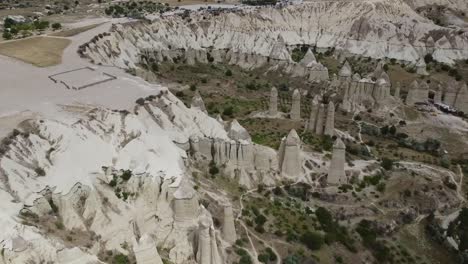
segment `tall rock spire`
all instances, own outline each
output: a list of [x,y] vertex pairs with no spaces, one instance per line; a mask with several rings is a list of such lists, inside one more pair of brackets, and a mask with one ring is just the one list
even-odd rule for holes
[[278,113],[278,93],[276,88],[274,87],[272,87],[270,94],[269,112],[269,116],[276,116]]
[[344,169],[345,163],[345,151],[346,147],[345,145],[340,138],[337,138],[333,146],[332,160],[331,161],[329,169],[327,182],[330,184],[343,184],[347,182],[345,173]]
[[280,146],[279,155],[280,168],[282,175],[287,177],[294,178],[299,177],[302,173],[302,164],[301,145],[301,141],[296,131],[293,128],[289,133],[287,137],[283,139]]
[[435,90],[434,97],[434,102],[437,103],[441,103],[442,101],[442,88],[440,84],[439,84],[436,91]]
[[301,116],[300,115],[300,104],[301,98],[300,93],[298,89],[295,89],[292,96],[292,105],[290,115],[291,119],[296,120],[300,120]]
[[234,223],[234,218],[233,214],[232,205],[229,203],[224,205],[224,218],[222,230],[223,238],[228,242],[232,244],[234,244],[237,239],[237,236]]
[[400,96],[401,84],[402,83],[398,82],[397,81],[394,93],[394,98],[396,99],[400,99]]
[[352,69],[348,61],[345,61],[345,62],[341,68],[338,73],[338,78],[339,76],[340,81],[348,80],[352,78]]
[[207,216],[202,216],[200,220],[199,219],[198,237],[198,241],[197,262],[200,264],[212,264],[211,249],[211,245],[210,228],[212,224],[212,219]]
[[326,135],[333,136],[334,134],[335,111],[335,107],[333,102],[331,100],[328,105],[326,120],[324,134]]
[[415,79],[411,84],[408,90],[405,103],[408,105],[412,105],[418,100],[417,96],[418,98],[419,83]]
[[315,127],[317,122],[317,118],[319,109],[319,96],[317,95],[313,97],[312,103],[310,117],[308,122],[307,129],[308,131],[315,132]]
[[319,135],[322,135],[324,131],[324,123],[326,114],[325,111],[325,106],[324,104],[320,104],[317,116],[316,126],[315,129],[315,133]]

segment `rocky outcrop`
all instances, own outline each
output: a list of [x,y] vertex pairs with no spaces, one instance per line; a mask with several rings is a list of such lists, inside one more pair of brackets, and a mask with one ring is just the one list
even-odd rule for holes
[[[233,173],[232,176],[253,186],[262,183],[270,185],[277,181],[278,167],[276,150],[251,143],[249,134],[236,122],[230,124],[229,131],[218,121],[198,110],[188,108],[172,94],[164,90],[141,101],[134,109],[134,113],[96,108],[77,114],[77,121],[44,119],[24,121],[20,126],[20,131],[10,138],[0,153],[0,169],[3,183],[8,182],[11,187],[0,190],[1,197],[7,197],[1,207],[3,212],[14,215],[21,211],[20,217],[26,222],[33,221],[36,227],[24,225],[9,217],[0,219],[3,226],[8,232],[2,235],[2,243],[12,244],[4,250],[4,255],[14,263],[26,263],[38,255],[46,262],[63,263],[100,263],[94,255],[99,251],[115,250],[130,255],[130,249],[122,248],[124,244],[132,245],[137,261],[144,263],[151,258],[152,263],[159,260],[157,248],[167,250],[170,261],[177,264],[186,263],[195,258],[191,233],[196,227],[201,212],[197,192],[193,187],[186,166],[194,160],[200,163],[214,160]],[[42,229],[53,228],[53,223],[49,225],[51,213],[59,219],[65,230],[73,230],[84,238],[92,237],[93,249],[64,249],[68,240],[50,240],[42,234]],[[248,171],[248,179],[241,179],[237,171]],[[217,244],[214,236],[209,243]],[[212,227],[210,234],[216,234]]]
[[311,112],[310,117],[306,125],[307,130],[318,135],[322,135],[322,134],[330,136],[334,135],[335,111],[335,107],[334,102],[330,101],[327,106],[318,101],[321,100],[316,95],[312,101]]
[[447,105],[451,106],[460,111],[463,111],[464,113],[468,113],[468,89],[466,84],[464,83],[459,83],[455,81],[450,81],[452,82],[449,82],[443,94],[443,102]]
[[156,245],[154,241],[148,234],[144,234],[139,240],[134,242],[133,250],[134,252],[137,264],[163,264],[163,262],[157,250]]
[[330,184],[344,184],[348,182],[346,177],[344,168],[345,164],[345,151],[346,147],[340,138],[337,138],[333,146],[332,161],[331,159],[328,175],[327,182]]
[[288,136],[282,139],[278,155],[278,160],[280,161],[279,166],[280,167],[282,176],[289,178],[296,179],[300,177],[303,173],[302,164],[301,141],[296,131],[293,129],[289,132]]
[[345,62],[338,73],[338,78],[339,76],[340,81],[349,81],[351,78],[353,74],[352,68],[348,61],[345,61]]
[[272,117],[274,117],[278,115],[278,92],[276,88],[277,87],[272,87],[270,94],[270,98],[268,115]]
[[333,102],[329,102],[327,109],[327,114],[325,123],[324,134],[330,136],[330,137],[334,135],[334,127],[335,117],[334,119],[335,113],[335,107]]
[[291,108],[290,117],[292,120],[300,120],[301,118],[301,97],[300,93],[298,89],[295,89],[292,95],[292,104]]
[[223,208],[223,223],[222,232],[224,240],[232,244],[234,244],[237,239],[237,236],[234,223],[234,216],[231,204],[225,204]]
[[423,82],[423,83],[419,84],[415,79],[411,84],[408,90],[408,92],[405,103],[408,105],[413,105],[418,102],[425,102],[428,100],[429,94],[429,88],[427,84]]
[[198,216],[198,211],[199,207],[197,194],[191,183],[186,179],[182,179],[177,189],[173,194],[173,205],[174,217],[175,221],[191,221],[195,220]]
[[196,91],[193,98],[192,97],[191,107],[200,109],[202,111],[205,113],[207,113],[207,111],[203,100],[199,92],[197,91]]
[[400,100],[400,96],[401,84],[400,82],[397,82],[396,85],[394,92],[394,95],[393,95],[395,99]]
[[223,168],[225,174],[234,178],[242,185],[250,188],[260,183],[270,185],[275,182],[278,171],[278,162],[275,151],[273,149],[253,143],[247,130],[239,124],[237,120],[233,120],[228,127],[227,138],[190,137],[190,150],[196,160],[205,161],[212,161],[218,166]]
[[[223,62],[237,65],[245,69],[265,67],[302,75],[304,71],[309,73],[309,79],[315,79],[313,72],[325,72],[321,66],[291,62],[289,50],[298,45],[310,45],[319,49],[333,47],[339,52],[356,54],[374,58],[389,58],[416,63],[428,53],[432,53],[436,60],[452,64],[457,60],[468,58],[468,35],[459,34],[458,30],[440,27],[417,14],[403,1],[382,0],[377,2],[371,1],[316,1],[279,8],[266,7],[254,9],[242,9],[232,12],[212,13],[208,11],[191,12],[187,15],[173,14],[157,17],[150,23],[145,22],[116,25],[110,35],[96,38],[80,48],[80,53],[97,63],[128,68],[137,68],[140,62],[149,62],[152,57],[155,61],[184,62],[189,64],[211,62],[218,63]],[[433,37],[434,47],[428,44],[428,37]]]
[[198,228],[198,237],[197,262],[199,264],[221,264],[223,263],[220,255],[216,240],[216,236],[215,231],[213,227],[213,221],[209,215],[202,215],[200,218]]
[[[348,112],[353,112],[357,110],[363,110],[367,108],[376,108],[387,105],[391,97],[390,91],[391,87],[390,79],[388,75],[384,70],[377,67],[375,71],[365,78],[361,78],[360,74],[354,74],[350,79],[351,74],[349,72],[350,66],[345,64],[342,68],[342,71],[346,72],[347,77],[343,77],[341,84],[339,89],[343,95],[343,101],[342,99],[341,109]],[[370,78],[377,78],[375,82]]]

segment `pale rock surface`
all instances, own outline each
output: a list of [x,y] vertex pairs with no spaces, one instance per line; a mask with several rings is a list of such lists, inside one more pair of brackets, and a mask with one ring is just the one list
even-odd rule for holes
[[278,115],[278,92],[276,88],[277,87],[272,87],[270,94],[269,110],[268,114],[273,117]]
[[345,151],[346,147],[340,138],[337,138],[333,146],[332,158],[329,169],[327,181],[330,184],[344,184],[348,182],[346,177],[344,168],[345,164]]
[[321,103],[319,107],[317,117],[315,129],[315,133],[318,135],[322,135],[324,130],[326,115],[325,105]]
[[237,236],[234,223],[234,214],[232,209],[232,205],[230,203],[225,205],[224,204],[223,213],[224,211],[223,218],[223,224],[222,231],[224,240],[230,243],[230,244],[234,244],[237,239]]
[[293,128],[289,133],[287,137],[283,138],[280,145],[279,154],[278,152],[279,157],[278,159],[280,162],[281,173],[284,177],[296,179],[302,175],[302,160],[301,141],[296,131]]
[[331,101],[330,101],[327,108],[327,114],[325,124],[324,134],[329,136],[333,136],[334,135],[334,131],[335,113],[335,106],[333,102]]
[[144,234],[139,240],[140,241],[134,241],[133,249],[136,259],[137,264],[163,264],[162,260],[157,250],[155,241],[148,234]]
[[195,107],[199,109],[205,113],[207,113],[206,107],[202,98],[199,92],[197,91],[196,91],[193,98],[192,97],[191,107]]
[[300,120],[301,118],[301,97],[300,93],[298,89],[295,89],[292,95],[292,104],[291,109],[290,116],[292,120]]
[[307,126],[307,130],[308,130],[315,133],[315,128],[317,123],[319,107],[319,102],[320,100],[318,95],[315,95],[312,101],[311,111]]

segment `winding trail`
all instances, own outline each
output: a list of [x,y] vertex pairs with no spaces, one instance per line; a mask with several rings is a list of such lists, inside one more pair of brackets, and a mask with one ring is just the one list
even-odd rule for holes
[[[240,203],[240,210],[235,220],[239,222],[240,225],[245,229],[247,237],[252,248],[253,252],[249,252],[253,258],[253,263],[257,264],[261,264],[258,260],[258,253],[253,243],[251,236],[252,236],[259,241],[263,242],[265,246],[271,248],[274,254],[276,254],[277,258],[276,260],[276,264],[281,264],[281,257],[280,255],[274,246],[258,236],[248,228],[244,222],[241,218],[244,207],[243,200],[245,196],[256,192],[258,188],[254,188],[247,191],[241,195],[239,199]],[[277,186],[264,188],[267,190],[271,190],[277,187],[281,188],[285,186],[287,184],[285,184]],[[299,180],[289,185],[295,185],[303,181]]]

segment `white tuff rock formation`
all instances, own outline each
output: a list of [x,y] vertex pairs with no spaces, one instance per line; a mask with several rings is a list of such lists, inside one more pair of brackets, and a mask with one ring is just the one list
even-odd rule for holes
[[278,92],[276,88],[277,87],[272,87],[270,94],[269,110],[268,115],[274,117],[278,115]]
[[394,93],[394,98],[400,100],[400,96],[401,84],[402,83],[398,82],[397,81]]
[[[343,95],[343,100],[340,108],[348,112],[352,112],[365,109],[369,107],[378,107],[385,106],[387,102],[392,98],[390,93],[391,87],[390,79],[388,75],[384,70],[378,68],[366,78],[361,78],[360,74],[354,74],[352,78],[346,77],[341,83],[341,88]],[[348,66],[344,65],[341,69],[348,73]],[[376,82],[372,81],[371,77],[374,78],[378,78]]]
[[203,100],[199,92],[197,91],[196,91],[193,98],[192,97],[191,107],[195,107],[199,109],[205,113],[207,113],[207,111]]
[[418,102],[424,102],[428,100],[429,93],[429,89],[427,84],[423,81],[420,85],[415,79],[411,84],[408,90],[408,92],[405,103],[408,105],[413,105]]
[[[79,53],[97,63],[135,69],[139,63],[148,61],[153,57],[156,62],[167,61],[181,61],[189,64],[210,62],[234,64],[246,69],[268,66],[272,69],[281,69],[293,73],[296,66],[307,68],[299,63],[292,62],[287,47],[299,45],[309,45],[324,48],[334,47],[339,52],[363,55],[374,58],[390,58],[417,63],[429,52],[433,52],[434,59],[451,64],[455,61],[468,58],[468,35],[459,33],[457,29],[441,28],[418,14],[403,0],[381,0],[379,1],[315,1],[279,8],[266,7],[214,14],[207,11],[193,12],[189,14],[190,23],[183,17],[177,14],[158,17],[151,22],[131,23],[115,26],[110,35],[95,39],[82,47]],[[434,37],[434,46],[426,44],[429,36]],[[343,75],[339,79],[351,77]]]
[[190,183],[188,179],[182,179],[181,183],[177,189],[173,194],[174,199],[173,201],[174,219],[177,221],[188,221],[196,219],[198,217],[198,213],[199,207],[197,194],[191,183]]
[[325,119],[326,119],[325,106],[324,104],[320,104],[319,107],[316,121],[315,132],[318,135],[322,135],[324,131]]
[[346,147],[345,145],[340,138],[337,138],[333,146],[332,161],[331,159],[328,175],[327,182],[330,184],[342,184],[347,183],[347,181],[344,168],[345,164],[345,151]]
[[310,132],[315,132],[315,129],[317,122],[319,107],[319,100],[320,100],[318,95],[315,95],[312,101],[311,111],[307,126],[307,130],[312,131]]
[[300,120],[301,118],[301,97],[300,93],[298,89],[295,89],[292,95],[292,103],[290,115],[290,118],[294,120]]
[[234,216],[232,208],[232,206],[229,202],[229,204],[224,205],[223,212],[224,210],[223,219],[223,223],[222,232],[224,240],[232,244],[234,244],[237,239],[237,236],[234,223]]
[[335,113],[335,107],[333,102],[331,100],[328,105],[327,112],[327,114],[325,124],[324,134],[329,136],[333,136],[334,134],[334,125],[335,117],[334,119]]
[[302,160],[301,141],[296,131],[293,128],[289,133],[287,137],[283,138],[280,145],[279,154],[278,152],[279,157],[281,172],[282,176],[289,178],[297,178],[302,175]]
[[338,73],[338,75],[341,81],[346,81],[350,80],[353,74],[352,69],[352,68],[347,60],[345,62]]
[[217,245],[215,232],[213,226],[213,221],[209,215],[202,215],[199,220],[198,237],[197,264],[222,264],[221,258],[218,249]]
[[162,260],[157,250],[157,249],[156,245],[154,241],[148,234],[144,234],[139,240],[134,242],[133,250],[134,252],[137,264],[163,264]]

